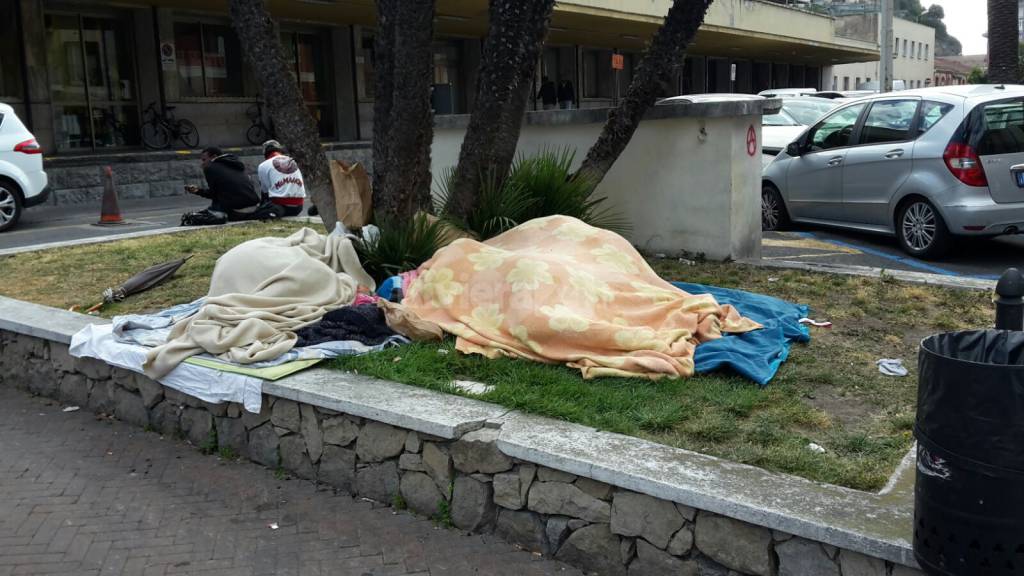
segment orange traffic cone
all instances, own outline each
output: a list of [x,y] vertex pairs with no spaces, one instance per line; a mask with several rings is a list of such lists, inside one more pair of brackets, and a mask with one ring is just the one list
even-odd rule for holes
[[103,226],[125,224],[118,204],[116,188],[113,177],[111,166],[107,166],[103,168],[105,180],[104,183],[104,192],[102,200],[100,221],[96,224]]

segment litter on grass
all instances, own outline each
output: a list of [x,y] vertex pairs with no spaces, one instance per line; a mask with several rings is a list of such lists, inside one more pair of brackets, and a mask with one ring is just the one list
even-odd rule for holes
[[876,361],[880,373],[887,376],[898,377],[903,377],[907,376],[909,372],[903,364],[903,359],[887,359],[883,358]]

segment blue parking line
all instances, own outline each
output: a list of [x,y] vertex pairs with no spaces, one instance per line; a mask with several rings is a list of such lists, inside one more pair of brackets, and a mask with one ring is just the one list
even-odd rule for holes
[[[965,277],[965,275],[955,271],[925,263],[908,257],[892,254],[879,250],[833,239],[820,238],[809,232],[797,232],[796,234],[801,237],[826,242],[841,247],[853,249],[862,253],[878,257],[935,274],[956,277]],[[967,277],[994,280],[999,278],[999,275],[983,274],[979,275],[967,275]]]

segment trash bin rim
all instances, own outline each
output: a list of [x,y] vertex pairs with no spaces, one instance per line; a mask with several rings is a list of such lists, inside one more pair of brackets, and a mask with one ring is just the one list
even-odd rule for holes
[[930,335],[922,339],[919,345],[919,352],[938,358],[951,360],[965,364],[985,367],[989,369],[1019,369],[1024,368],[1024,364],[1001,364],[962,359],[942,354],[928,348],[925,343],[940,336],[955,335],[969,333],[998,332],[1003,333],[1015,331],[1007,330],[985,329],[973,329],[948,332],[943,332]]

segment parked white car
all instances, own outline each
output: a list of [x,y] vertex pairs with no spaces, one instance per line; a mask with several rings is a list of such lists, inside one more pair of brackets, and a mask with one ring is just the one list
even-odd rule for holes
[[43,150],[32,133],[28,131],[11,106],[0,103],[0,233],[15,226],[21,217],[25,208],[44,203],[49,193],[47,176],[43,168]]

